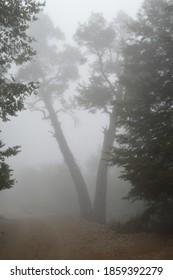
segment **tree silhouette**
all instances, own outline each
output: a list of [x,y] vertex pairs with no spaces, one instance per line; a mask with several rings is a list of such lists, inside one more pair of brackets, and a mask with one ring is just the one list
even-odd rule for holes
[[[35,81],[39,81],[40,86],[39,88],[39,92],[35,99],[31,104],[31,107],[42,112],[44,119],[49,119],[54,131],[54,136],[59,146],[65,161],[71,174],[76,189],[80,207],[81,217],[90,220],[92,215],[92,208],[87,188],[81,172],[69,147],[63,132],[59,118],[59,114],[63,113],[72,114],[72,108],[71,99],[67,92],[69,87],[78,77],[78,69],[77,67],[82,58],[80,52],[74,47],[63,43],[64,36],[60,30],[54,27],[50,19],[47,15],[43,15],[40,19],[37,25],[31,27],[31,31],[36,36],[38,40],[36,44],[37,54],[34,61],[20,69],[19,76],[22,79],[35,79]],[[44,35],[43,37],[40,30],[44,29]]]
[[90,74],[89,81],[81,83],[78,88],[78,95],[76,99],[79,105],[90,112],[94,113],[99,110],[106,115],[109,121],[108,127],[105,127],[103,131],[104,137],[101,156],[98,168],[96,186],[96,190],[94,202],[94,219],[100,223],[104,223],[106,218],[106,207],[107,185],[108,168],[107,161],[109,157],[109,153],[114,143],[116,126],[116,105],[115,100],[121,100],[122,96],[122,87],[118,82],[122,70],[121,39],[127,37],[127,31],[124,23],[131,20],[126,14],[122,13],[119,14],[114,22],[108,23],[101,14],[95,14],[93,13],[86,24],[80,24],[74,37],[80,47],[82,47],[88,60],[91,60],[90,67]]
[[[32,82],[32,80],[27,83],[18,83],[10,73],[11,66],[20,65],[31,60],[35,52],[30,45],[34,39],[26,34],[29,26],[29,22],[37,20],[37,15],[44,5],[39,2],[33,1],[0,1],[0,118],[3,122],[8,121],[10,116],[16,116],[17,112],[22,110],[24,107],[24,98],[32,93],[36,93],[37,85]],[[13,187],[15,181],[12,177],[12,170],[6,162],[6,158],[15,155],[19,152],[19,145],[11,148],[3,149],[5,145],[1,140],[0,142],[0,190]]]
[[118,145],[112,153],[111,164],[117,164],[125,169],[120,177],[131,182],[132,186],[128,197],[132,199],[142,199],[148,204],[147,217],[149,219],[149,213],[165,220],[171,217],[173,196],[173,97],[172,93],[173,81],[173,67],[172,69],[173,55],[172,49],[173,11],[171,8],[171,1],[156,0],[145,0],[137,19],[131,27],[131,31],[133,34],[131,42],[125,44],[123,49],[124,57],[124,68],[121,78],[121,82],[124,88],[124,97],[121,101],[117,103],[118,113],[118,126],[124,128],[116,138]]

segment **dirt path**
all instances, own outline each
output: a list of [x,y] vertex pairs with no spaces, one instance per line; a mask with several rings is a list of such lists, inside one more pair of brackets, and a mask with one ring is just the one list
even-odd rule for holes
[[91,224],[69,219],[64,220],[50,219],[35,219],[11,220],[1,219],[0,224],[0,259],[42,259],[47,260],[54,259],[86,259],[173,259],[173,235],[160,235],[143,233],[137,234],[117,234],[114,232],[96,224]]

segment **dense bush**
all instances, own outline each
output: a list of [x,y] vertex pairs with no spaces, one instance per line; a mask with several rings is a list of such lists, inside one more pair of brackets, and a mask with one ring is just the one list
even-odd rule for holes
[[115,220],[113,221],[109,224],[110,228],[114,230],[119,233],[129,233],[146,232],[157,233],[172,234],[173,232],[173,213],[172,209],[173,207],[171,202],[167,202],[167,206],[166,204],[162,206],[162,210],[165,208],[162,212],[158,206],[157,210],[155,205],[151,208],[146,209],[141,215],[134,216],[129,218],[125,221]]

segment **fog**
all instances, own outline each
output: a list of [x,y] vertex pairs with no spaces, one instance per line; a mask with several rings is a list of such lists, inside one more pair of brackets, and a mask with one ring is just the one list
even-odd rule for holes
[[[11,118],[9,122],[1,123],[2,137],[3,142],[9,147],[17,145],[21,145],[21,152],[16,156],[8,159],[9,166],[14,170],[13,174],[17,181],[14,187],[8,190],[3,190],[0,194],[0,214],[9,217],[38,216],[44,216],[59,215],[74,217],[80,217],[78,201],[77,196],[73,182],[58,145],[52,134],[52,126],[48,120],[44,120],[41,112],[29,110],[26,103],[26,110],[19,112],[17,117]],[[62,127],[64,133],[68,144],[83,174],[87,184],[92,203],[94,198],[96,177],[103,139],[103,128],[107,123],[107,119],[105,115],[101,113],[91,114],[81,109],[75,110],[76,123],[70,116],[62,114],[60,118]],[[142,2],[141,0],[135,0],[131,1],[127,0],[89,0],[85,1],[77,0],[70,1],[64,0],[48,0],[44,11],[49,15],[55,26],[59,27],[65,35],[67,43],[76,45],[72,37],[76,31],[79,22],[86,22],[90,16],[92,12],[101,12],[107,20],[111,21],[116,15],[118,11],[123,10],[128,14],[134,17]],[[119,168],[113,167],[109,169],[107,204],[107,218],[125,219],[130,215],[134,215],[140,211],[142,203],[138,202],[135,204],[122,199],[128,192],[130,187],[128,183],[123,181],[118,178],[120,173]],[[72,84],[71,92],[75,94],[75,83]]]

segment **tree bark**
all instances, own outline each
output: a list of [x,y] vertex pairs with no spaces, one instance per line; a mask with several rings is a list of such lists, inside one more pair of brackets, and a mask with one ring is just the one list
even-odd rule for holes
[[47,94],[42,94],[42,97],[46,108],[49,114],[50,120],[55,132],[55,137],[58,143],[63,156],[66,163],[68,167],[72,177],[72,179],[76,189],[79,203],[81,218],[85,219],[86,220],[92,220],[92,207],[86,184],[79,168],[69,147],[65,138],[62,130],[61,125],[58,120],[57,116],[53,107],[49,99],[46,95]]
[[102,151],[100,160],[98,168],[96,184],[96,189],[94,201],[93,213],[93,217],[95,221],[103,225],[106,221],[106,208],[107,190],[107,186],[108,168],[107,161],[109,157],[108,153],[113,145],[113,144],[115,137],[115,126],[114,121],[115,123],[114,109],[110,116],[110,121],[109,128],[104,130],[104,138]]

